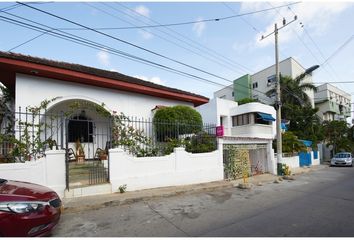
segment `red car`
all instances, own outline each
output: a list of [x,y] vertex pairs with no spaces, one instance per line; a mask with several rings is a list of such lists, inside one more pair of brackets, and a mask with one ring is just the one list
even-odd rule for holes
[[62,204],[60,199],[54,191],[46,187],[39,185],[30,183],[0,179],[0,236],[7,237],[24,237],[45,236],[49,235],[51,231],[57,224],[60,218]]

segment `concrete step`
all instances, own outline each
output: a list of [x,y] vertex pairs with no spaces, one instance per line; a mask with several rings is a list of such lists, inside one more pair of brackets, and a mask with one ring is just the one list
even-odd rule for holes
[[65,190],[64,194],[64,198],[72,198],[88,196],[96,195],[101,194],[108,194],[112,193],[112,188],[110,183],[104,183],[106,184],[102,184],[96,185],[86,186],[71,188],[69,190]]

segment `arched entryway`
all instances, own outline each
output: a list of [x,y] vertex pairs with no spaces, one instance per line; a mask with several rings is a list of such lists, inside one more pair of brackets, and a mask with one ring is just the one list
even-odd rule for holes
[[111,136],[111,119],[109,111],[105,108],[103,104],[99,104],[85,99],[65,99],[52,104],[47,111],[48,115],[58,115],[62,116],[62,120],[58,128],[61,128],[61,140],[66,151],[66,170],[67,188],[83,187],[84,186],[109,182],[109,177],[108,160],[109,162],[108,149],[110,148]]

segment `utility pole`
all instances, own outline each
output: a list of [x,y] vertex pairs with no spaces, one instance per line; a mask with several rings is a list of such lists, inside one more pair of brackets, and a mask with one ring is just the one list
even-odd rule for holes
[[288,25],[297,20],[297,16],[295,15],[294,19],[288,23],[287,24],[285,18],[283,18],[283,26],[279,28],[278,28],[276,23],[275,22],[275,27],[273,32],[265,36],[262,36],[261,40],[262,40],[271,35],[274,34],[275,38],[275,72],[276,92],[276,99],[275,103],[276,113],[276,125],[277,147],[277,163],[281,162],[282,158],[282,141],[281,120],[281,107],[282,103],[281,102],[280,79],[279,62],[278,41],[278,31]]

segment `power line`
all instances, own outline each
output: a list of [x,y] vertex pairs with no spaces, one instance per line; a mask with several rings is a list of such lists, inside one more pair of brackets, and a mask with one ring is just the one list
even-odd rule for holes
[[[302,29],[303,27],[304,32],[308,37],[313,44],[317,49],[321,56],[324,61],[325,59],[325,57],[321,50],[314,40],[308,32],[306,28],[303,23],[300,22]],[[337,79],[338,80],[339,79],[337,74],[333,67],[329,64],[328,65],[329,67],[332,71],[334,75],[333,74],[327,70],[326,66],[323,66],[325,71],[329,74],[332,79],[333,79],[333,76]],[[313,57],[317,60],[318,64],[322,65],[318,58],[314,55],[310,48],[308,47],[307,46],[303,40],[299,37],[298,38],[308,50]],[[290,6],[288,6],[288,9],[295,15],[296,15],[294,11],[292,10]]]
[[[28,5],[20,2],[19,3],[25,6],[35,10],[46,14],[62,20],[76,25],[82,27],[86,28],[101,35],[103,35],[118,41],[129,45],[148,52],[158,56],[160,56],[167,59],[180,64],[197,70],[199,68],[196,68],[178,61],[162,55],[160,54],[147,49],[131,43],[121,39],[104,33],[93,29],[84,25],[75,22],[70,20],[56,15],[45,11]],[[223,78],[225,81],[234,82],[227,79]],[[206,73],[206,71],[202,70],[199,69],[199,71]],[[211,74],[211,75],[216,76],[215,74]],[[265,93],[258,91],[259,92],[263,94]]]
[[321,65],[323,65],[329,62],[329,60],[333,58],[335,56],[342,50],[343,50],[346,45],[347,45],[353,40],[354,36],[354,35],[352,35],[339,47],[326,59],[325,60]]
[[[133,59],[142,62],[146,63],[149,65],[153,65],[166,70],[172,71],[180,75],[187,76],[197,79],[201,80],[220,86],[225,86],[225,85],[191,74],[165,66],[166,65],[159,64],[133,55],[123,52],[102,44],[76,36],[72,34],[68,34],[64,32],[65,34],[56,33],[57,29],[51,28],[51,30],[45,29],[29,24],[9,18],[2,16],[0,16],[1,19],[6,22],[13,23],[20,26],[24,26],[32,30],[38,31],[44,33],[54,36],[77,43],[85,43],[83,45],[91,47],[93,46],[95,49],[107,51],[117,56],[126,57],[131,60]],[[14,15],[19,18],[26,19],[21,17]],[[43,26],[43,24],[35,23]],[[34,22],[30,20],[28,21]],[[14,14],[9,14],[12,15]]]
[[354,83],[354,81],[346,81],[332,82],[326,81],[328,82],[317,82],[312,84],[320,84],[333,83],[331,84],[340,83],[349,84]]
[[[261,34],[262,32],[256,27],[248,21],[243,17],[241,17],[241,21],[242,20],[256,32],[256,33]],[[231,11],[231,12],[236,13],[234,9],[227,4],[228,3],[223,2],[222,4]],[[270,42],[274,45],[276,44],[274,42]],[[280,53],[282,55],[283,55],[284,58],[284,54]]]
[[[188,51],[190,53],[192,53],[200,57],[201,57],[201,54],[198,54],[197,52],[190,48],[187,48],[177,43],[162,36],[155,33],[150,32],[145,29],[141,29],[141,30],[152,34],[174,45],[184,49]],[[103,12],[103,13],[112,17],[128,23],[132,25],[134,25],[134,24],[119,17],[115,14],[112,14],[100,8],[88,3],[84,3],[87,5],[99,11]],[[234,69],[232,69],[226,65],[217,61],[214,59],[209,57],[202,53],[206,59],[213,62],[223,66],[229,69],[230,70],[234,71]],[[102,4],[109,7],[109,8],[117,11],[118,12],[125,14],[127,14],[121,11],[112,6],[108,6],[108,4],[104,3],[100,3]],[[167,34],[169,34],[161,30],[157,29],[159,31],[163,33]]]
[[[178,70],[168,67],[164,65],[160,64],[129,54],[123,52],[102,44],[71,34],[55,29],[43,24],[12,14],[6,13],[7,14],[22,19],[29,21],[38,25],[44,26],[51,29],[50,30],[46,29],[26,23],[16,20],[2,16],[0,16],[0,20],[20,26],[43,33],[50,35],[72,42],[92,48],[100,50],[104,50],[114,55],[122,57],[148,65],[156,67],[179,75],[188,77],[200,81],[219,86],[224,87],[230,87],[233,89],[231,86],[227,86],[201,77]],[[234,83],[237,85],[247,88],[247,87],[240,84]],[[54,31],[58,31],[64,33],[64,34],[59,33]],[[265,93],[258,91],[263,94]]]
[[[320,61],[315,55],[311,49],[303,40],[295,30],[291,28],[292,32],[296,35],[297,38],[307,50],[310,54],[317,62],[319,65],[320,63]],[[325,68],[323,69],[329,74],[333,81],[333,75]],[[284,18],[284,16],[278,11],[280,10],[276,10],[276,11],[278,14],[280,16]],[[292,10],[289,5],[288,8],[294,15],[295,16],[297,16]],[[266,2],[271,6],[273,6],[270,2]],[[302,24],[301,22],[300,24]]]
[[[172,35],[170,34],[165,32],[165,33],[174,38],[176,38],[180,41],[186,44],[199,50],[200,52],[205,53],[224,62],[224,63],[228,64],[232,67],[234,67],[242,69],[242,71],[250,72],[254,71],[253,70],[244,65],[241,64],[229,58],[210,48],[178,32],[171,28],[167,27],[164,27],[168,30],[176,35]],[[116,3],[116,4],[121,6],[133,13],[142,17],[149,20],[150,21],[155,23],[159,23],[151,18],[144,15],[135,11],[121,3]],[[123,12],[122,13],[127,15],[127,13]]]
[[[275,7],[268,8],[260,10],[243,13],[224,17],[206,19],[202,20],[190,21],[179,22],[153,25],[148,25],[129,27],[117,27],[105,28],[101,28],[101,30],[113,30],[134,29],[151,28],[166,27],[188,25],[199,23],[208,22],[217,22],[234,18],[242,17],[243,16],[252,15],[258,13],[269,11],[280,8],[286,7],[297,4],[302,3],[300,2],[293,2],[295,3],[291,3],[282,5]],[[75,30],[79,30],[81,29],[77,29]]]
[[207,71],[201,69],[197,67],[194,67],[188,64],[186,64],[178,60],[173,59],[164,55],[148,49],[132,43],[122,39],[105,33],[94,29],[84,25],[68,19],[51,13],[37,8],[20,2],[19,3],[27,7],[45,14],[59,19],[70,23],[87,29],[96,33],[107,37],[120,42],[139,49],[154,55],[168,60],[184,66],[204,73],[215,77],[223,80],[230,81],[230,80]]

